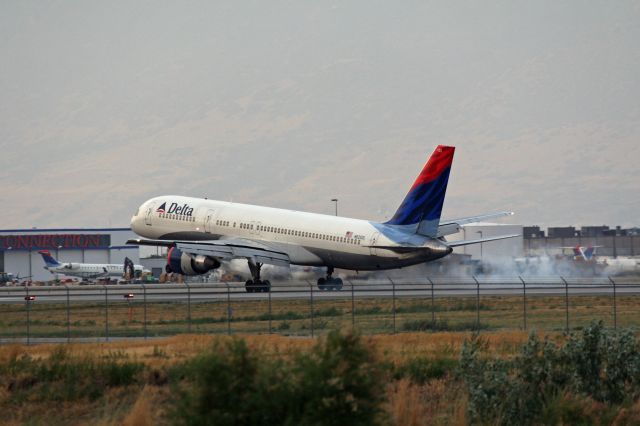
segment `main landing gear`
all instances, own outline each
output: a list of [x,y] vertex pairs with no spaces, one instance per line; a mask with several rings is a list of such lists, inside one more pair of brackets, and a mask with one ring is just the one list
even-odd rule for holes
[[260,270],[263,264],[258,262],[248,261],[249,267],[252,277],[252,279],[247,280],[245,284],[245,288],[247,293],[260,292],[270,292],[271,284],[269,280],[260,280]]
[[327,274],[326,278],[319,278],[317,281],[317,285],[320,290],[326,291],[330,291],[332,290],[337,291],[341,290],[343,286],[343,282],[341,278],[331,278],[334,271],[333,267],[329,266],[327,269]]

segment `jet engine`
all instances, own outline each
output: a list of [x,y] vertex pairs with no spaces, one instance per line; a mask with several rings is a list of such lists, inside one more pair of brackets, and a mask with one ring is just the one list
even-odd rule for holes
[[199,275],[204,274],[212,270],[217,268],[221,265],[219,261],[212,257],[201,255],[192,255],[184,252],[174,247],[169,250],[166,268],[166,273],[171,273],[173,272],[184,275]]

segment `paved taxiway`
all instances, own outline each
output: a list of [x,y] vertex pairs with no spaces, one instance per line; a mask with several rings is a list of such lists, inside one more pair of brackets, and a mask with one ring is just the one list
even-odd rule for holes
[[[70,303],[126,302],[125,294],[133,294],[133,302],[184,302],[188,300],[196,302],[239,300],[292,299],[309,299],[312,294],[314,299],[375,298],[412,298],[441,297],[463,297],[492,296],[516,297],[521,296],[526,292],[527,296],[578,296],[596,295],[612,296],[614,291],[614,283],[608,280],[600,280],[569,282],[555,279],[539,282],[477,282],[471,281],[449,282],[393,283],[387,280],[354,282],[346,281],[341,291],[321,291],[312,283],[303,282],[273,285],[271,293],[246,293],[243,283],[195,284],[184,285],[166,284],[138,285],[78,286],[22,287],[0,288],[0,303],[13,303],[24,302],[26,294],[35,296],[33,303]],[[620,296],[640,294],[640,280],[615,284],[615,293]]]

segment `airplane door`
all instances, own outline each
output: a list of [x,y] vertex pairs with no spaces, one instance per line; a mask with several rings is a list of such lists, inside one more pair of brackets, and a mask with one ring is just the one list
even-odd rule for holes
[[215,215],[215,211],[211,209],[206,212],[204,226],[205,233],[212,233],[213,224]]
[[380,233],[379,232],[375,232],[371,237],[370,242],[370,254],[374,256],[375,256],[379,253],[377,253],[377,249],[374,247],[377,243]]
[[152,215],[155,207],[155,203],[152,203],[148,205],[147,210],[145,216],[145,224],[149,226],[153,225],[152,224]]

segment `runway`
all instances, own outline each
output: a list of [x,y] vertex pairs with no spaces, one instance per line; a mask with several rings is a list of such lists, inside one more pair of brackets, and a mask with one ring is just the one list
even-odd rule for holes
[[399,282],[387,280],[370,281],[353,281],[345,280],[343,288],[339,291],[320,291],[314,283],[304,282],[273,284],[270,293],[246,293],[243,282],[226,283],[155,284],[145,285],[105,285],[22,287],[12,287],[0,288],[0,303],[24,303],[27,296],[36,297],[30,303],[82,303],[138,301],[157,302],[201,302],[234,300],[299,299],[387,298],[468,297],[488,297],[549,296],[591,296],[595,295],[612,296],[614,292],[619,296],[640,295],[640,281],[627,280],[615,282],[608,279],[569,281],[554,277],[544,280],[539,279],[535,281],[495,280],[487,281],[461,280],[454,282],[450,279],[436,279],[419,282]]

